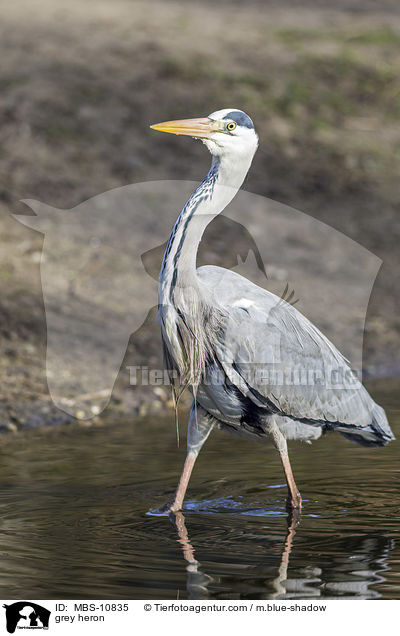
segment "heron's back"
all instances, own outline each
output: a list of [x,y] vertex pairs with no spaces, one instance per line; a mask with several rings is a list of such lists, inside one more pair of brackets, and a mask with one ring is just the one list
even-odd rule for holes
[[223,326],[218,336],[214,362],[208,372],[222,374],[223,381],[209,378],[204,393],[207,404],[206,409],[211,410],[210,401],[215,407],[214,416],[220,411],[221,419],[228,419],[232,411],[232,425],[245,424],[245,419],[260,419],[273,415],[284,418],[287,426],[296,422],[304,432],[304,427],[333,428],[352,440],[365,445],[384,445],[394,438],[383,409],[375,403],[361,383],[351,370],[347,361],[330,341],[298,310],[274,294],[259,287],[237,273],[215,266],[205,266],[197,270],[200,281],[207,286],[211,298],[223,317]]

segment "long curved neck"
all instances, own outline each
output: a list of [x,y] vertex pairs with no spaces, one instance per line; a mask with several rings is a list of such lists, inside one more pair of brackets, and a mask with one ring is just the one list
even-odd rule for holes
[[185,205],[174,226],[169,239],[165,253],[159,279],[159,294],[161,303],[171,300],[176,288],[197,287],[198,281],[196,270],[196,263],[198,247],[206,227],[231,201],[241,186],[250,166],[253,155],[231,162],[224,157],[220,158],[213,157],[211,168],[205,178]]

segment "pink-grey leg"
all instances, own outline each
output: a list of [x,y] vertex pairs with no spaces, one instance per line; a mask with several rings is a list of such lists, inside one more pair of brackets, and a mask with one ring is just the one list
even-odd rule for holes
[[288,496],[286,502],[287,509],[300,511],[302,504],[302,498],[295,482],[289,458],[286,440],[279,428],[275,420],[273,420],[270,426],[269,431],[276,447],[280,454],[281,461],[284,469],[288,490]]
[[175,495],[171,502],[166,506],[165,510],[169,512],[176,512],[182,509],[184,499],[194,465],[198,455],[202,447],[215,425],[215,419],[206,412],[200,405],[193,403],[189,418],[187,442],[187,455]]

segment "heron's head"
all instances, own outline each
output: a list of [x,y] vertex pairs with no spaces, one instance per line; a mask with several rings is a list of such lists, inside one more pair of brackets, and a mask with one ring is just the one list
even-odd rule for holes
[[247,156],[253,157],[258,145],[258,138],[252,121],[249,116],[239,109],[227,108],[211,113],[209,117],[168,121],[152,125],[153,129],[178,135],[185,135],[200,139],[214,156],[221,157],[228,155],[232,157]]

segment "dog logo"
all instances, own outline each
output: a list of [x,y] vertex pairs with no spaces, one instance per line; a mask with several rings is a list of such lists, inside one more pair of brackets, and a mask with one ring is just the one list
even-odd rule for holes
[[9,633],[13,634],[17,628],[20,629],[48,629],[49,621],[51,612],[45,608],[33,602],[21,601],[9,605],[5,604],[3,606],[6,611],[6,626]]

